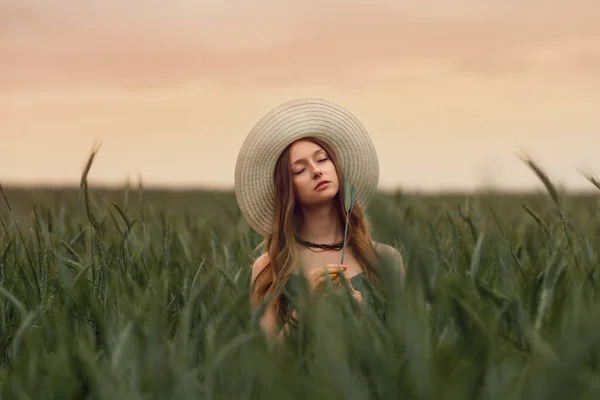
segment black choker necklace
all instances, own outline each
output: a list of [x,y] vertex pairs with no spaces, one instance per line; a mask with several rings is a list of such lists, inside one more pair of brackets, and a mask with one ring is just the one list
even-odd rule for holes
[[296,236],[296,240],[302,245],[306,247],[310,247],[317,248],[325,250],[341,250],[343,246],[343,241],[338,243],[328,244],[319,244],[307,241],[302,239]]

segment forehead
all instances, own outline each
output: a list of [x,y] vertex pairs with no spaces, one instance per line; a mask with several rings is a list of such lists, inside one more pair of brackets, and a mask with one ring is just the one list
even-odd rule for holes
[[311,141],[305,140],[299,140],[295,142],[290,146],[290,157],[292,162],[302,158],[311,157],[315,152],[320,151],[326,151],[322,147],[315,143]]

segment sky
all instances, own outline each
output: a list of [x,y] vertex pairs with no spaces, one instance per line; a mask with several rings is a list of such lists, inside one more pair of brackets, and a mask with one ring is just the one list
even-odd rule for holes
[[91,183],[115,185],[142,180],[146,186],[233,188],[236,155],[250,129],[269,110],[286,101],[301,97],[320,97],[339,103],[357,116],[369,130],[380,160],[380,188],[429,191],[495,188],[520,190],[543,187],[518,156],[525,153],[534,158],[556,182],[573,189],[591,188],[579,170],[600,174],[600,5],[597,0],[409,0],[389,2],[358,0],[253,1],[131,0],[0,0],[0,184],[77,184],[91,149],[101,144],[89,177]]

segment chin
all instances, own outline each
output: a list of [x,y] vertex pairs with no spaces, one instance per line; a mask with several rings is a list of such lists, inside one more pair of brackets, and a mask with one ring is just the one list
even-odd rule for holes
[[321,203],[325,201],[330,201],[334,199],[338,192],[339,191],[335,188],[328,187],[327,189],[313,193],[311,196],[311,202],[316,203]]
[[333,199],[338,193],[339,191],[339,186],[337,185],[330,185],[330,186],[320,194],[324,195],[329,196]]

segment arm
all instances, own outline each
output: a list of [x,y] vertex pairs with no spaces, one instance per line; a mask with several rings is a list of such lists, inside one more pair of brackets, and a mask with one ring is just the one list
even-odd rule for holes
[[[258,323],[269,341],[275,340],[278,343],[282,343],[285,336],[289,331],[291,327],[287,323],[280,327],[278,321],[279,319],[275,311],[275,307],[273,303],[270,303]],[[257,277],[267,266],[269,262],[268,254],[263,254],[255,261],[252,267],[251,284],[251,289]],[[260,303],[252,302],[252,307],[254,311],[260,306]]]

